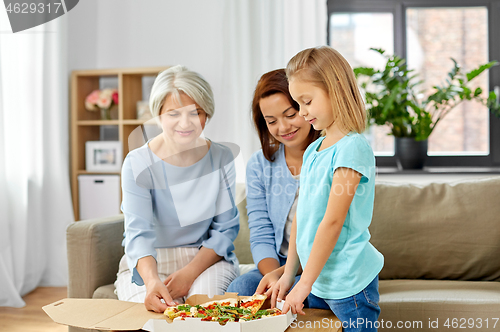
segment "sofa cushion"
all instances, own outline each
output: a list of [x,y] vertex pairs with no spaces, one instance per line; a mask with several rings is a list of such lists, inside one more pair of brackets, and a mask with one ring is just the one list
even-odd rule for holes
[[110,284],[108,285],[102,286],[96,289],[93,294],[92,298],[97,299],[118,299],[118,297],[115,293],[115,288],[114,284]]
[[248,216],[247,215],[246,204],[245,183],[238,183],[236,186],[236,201],[240,216],[240,229],[237,237],[234,242],[235,249],[234,251],[238,259],[240,264],[253,264],[253,258],[251,252],[249,238]]
[[385,264],[379,279],[435,279],[500,281],[500,205],[498,201],[500,197],[500,177],[448,183],[435,183],[424,185],[377,183],[376,188],[374,213],[370,230],[372,237],[370,242],[385,256]]
[[[486,328],[486,319],[489,319],[490,328],[493,323],[492,318],[498,317],[500,310],[500,283],[496,282],[446,281],[442,280],[380,280],[379,285],[381,314],[378,321],[391,321],[393,330],[398,321],[407,322],[422,322],[422,327],[412,326],[409,330],[420,331],[437,331],[429,327],[429,321],[438,321],[440,330],[449,330],[444,325],[448,318],[451,326],[454,318],[459,325],[465,321],[467,322],[464,326],[469,329],[470,317],[474,320],[474,328],[479,328],[480,321]],[[496,326],[499,327],[500,321]]]

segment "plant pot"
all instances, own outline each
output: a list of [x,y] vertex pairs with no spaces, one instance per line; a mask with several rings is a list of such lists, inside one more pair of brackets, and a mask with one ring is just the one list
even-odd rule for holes
[[403,170],[408,169],[422,169],[424,166],[427,159],[428,141],[429,140],[417,141],[413,138],[403,137],[395,137],[395,155],[397,160],[398,168]]

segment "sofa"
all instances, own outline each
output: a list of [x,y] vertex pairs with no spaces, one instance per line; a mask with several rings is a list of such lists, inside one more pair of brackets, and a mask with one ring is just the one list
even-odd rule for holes
[[[472,328],[477,331],[500,330],[500,236],[500,176],[483,179],[422,185],[377,182],[373,218],[370,228],[371,242],[385,257],[384,267],[380,274],[379,286],[381,314],[379,320],[381,331],[397,328],[422,331],[448,331],[455,328]],[[69,273],[68,296],[72,298],[116,298],[113,284],[123,250],[121,245],[123,230],[123,215],[113,217],[74,222],[67,228],[67,242]],[[241,227],[239,235],[235,242],[235,251],[244,272],[254,267],[248,241],[249,235],[244,196],[244,186],[237,186],[237,198]],[[82,331],[71,327],[69,331]]]

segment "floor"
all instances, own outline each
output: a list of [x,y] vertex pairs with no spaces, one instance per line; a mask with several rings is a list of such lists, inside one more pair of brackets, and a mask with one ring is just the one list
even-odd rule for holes
[[40,287],[23,297],[27,305],[23,308],[16,308],[0,307],[0,331],[19,332],[67,332],[68,327],[53,322],[45,313],[41,307],[67,297],[67,291],[66,287]]

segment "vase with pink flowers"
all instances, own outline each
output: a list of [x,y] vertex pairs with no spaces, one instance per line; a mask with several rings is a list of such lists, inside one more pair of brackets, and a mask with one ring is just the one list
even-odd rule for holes
[[100,110],[102,120],[111,120],[111,110],[113,106],[118,105],[118,93],[117,89],[106,88],[108,89],[96,90],[92,91],[85,99],[85,108],[89,111],[96,111]]

